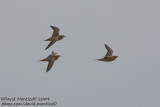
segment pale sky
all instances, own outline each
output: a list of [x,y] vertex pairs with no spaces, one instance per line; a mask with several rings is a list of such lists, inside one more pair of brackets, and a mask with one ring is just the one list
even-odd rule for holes
[[[0,0],[0,46],[1,52],[0,59],[0,83],[1,87],[0,92],[0,97],[6,96],[11,97],[50,97],[57,101],[56,107],[160,107],[160,62],[159,58],[160,52],[160,29],[160,1],[156,0],[24,0]],[[49,42],[43,41],[51,36],[53,31],[49,26],[56,26],[60,28],[60,34],[67,36],[62,40],[57,42],[47,50],[45,49]],[[46,74],[47,63],[38,61],[48,56],[53,51],[57,52],[61,56],[54,64],[51,70]],[[96,61],[96,59],[102,58],[107,52],[103,44],[109,45],[114,51],[113,55],[120,56],[113,62],[104,62]]]

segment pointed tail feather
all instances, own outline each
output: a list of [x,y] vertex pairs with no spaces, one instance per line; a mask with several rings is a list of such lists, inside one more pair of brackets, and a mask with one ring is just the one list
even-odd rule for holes
[[52,39],[50,38],[47,39],[43,41],[52,41]]
[[46,57],[45,59],[39,60],[42,61],[48,61]]

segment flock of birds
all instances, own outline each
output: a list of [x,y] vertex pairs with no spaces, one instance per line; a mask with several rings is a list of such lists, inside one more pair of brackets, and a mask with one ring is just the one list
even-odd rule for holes
[[[58,27],[54,26],[49,26],[54,30],[52,36],[44,41],[50,41],[50,42],[46,48],[45,49],[45,50],[52,46],[56,41],[58,41],[62,40],[65,36],[64,35],[60,35],[59,32],[60,31]],[[47,58],[41,60],[39,61],[44,61],[48,62],[48,65],[46,71],[47,72],[51,69],[54,63],[60,56],[61,55],[57,55],[57,53],[53,51],[52,52]],[[119,56],[112,56],[113,52],[113,51],[109,46],[105,44],[105,48],[107,49],[107,53],[106,54],[103,58],[99,59],[98,60],[98,61],[102,61],[109,62],[113,61]]]

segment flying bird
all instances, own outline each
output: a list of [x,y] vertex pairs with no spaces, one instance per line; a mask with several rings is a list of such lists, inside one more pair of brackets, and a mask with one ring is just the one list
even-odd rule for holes
[[44,41],[50,41],[50,42],[46,48],[45,50],[52,46],[56,41],[62,40],[65,36],[64,35],[60,35],[59,32],[60,31],[58,27],[54,26],[49,26],[54,30],[52,35],[53,36],[49,38]]
[[48,62],[48,66],[46,70],[47,73],[52,67],[54,63],[60,56],[61,55],[57,55],[57,52],[56,54],[53,50],[52,53],[46,58],[39,61],[47,61]]
[[105,48],[106,48],[108,52],[106,54],[104,58],[98,59],[100,61],[110,62],[115,60],[118,56],[112,56],[113,52],[113,51],[109,46],[105,44]]

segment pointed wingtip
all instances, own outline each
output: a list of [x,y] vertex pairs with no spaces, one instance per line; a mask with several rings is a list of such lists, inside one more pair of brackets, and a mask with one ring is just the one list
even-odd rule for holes
[[105,43],[105,47],[108,51],[108,48],[111,48],[106,44]]
[[53,26],[49,26],[52,28],[53,30]]
[[49,48],[47,47],[44,49],[47,50]]
[[53,29],[56,27],[54,26],[49,26]]

